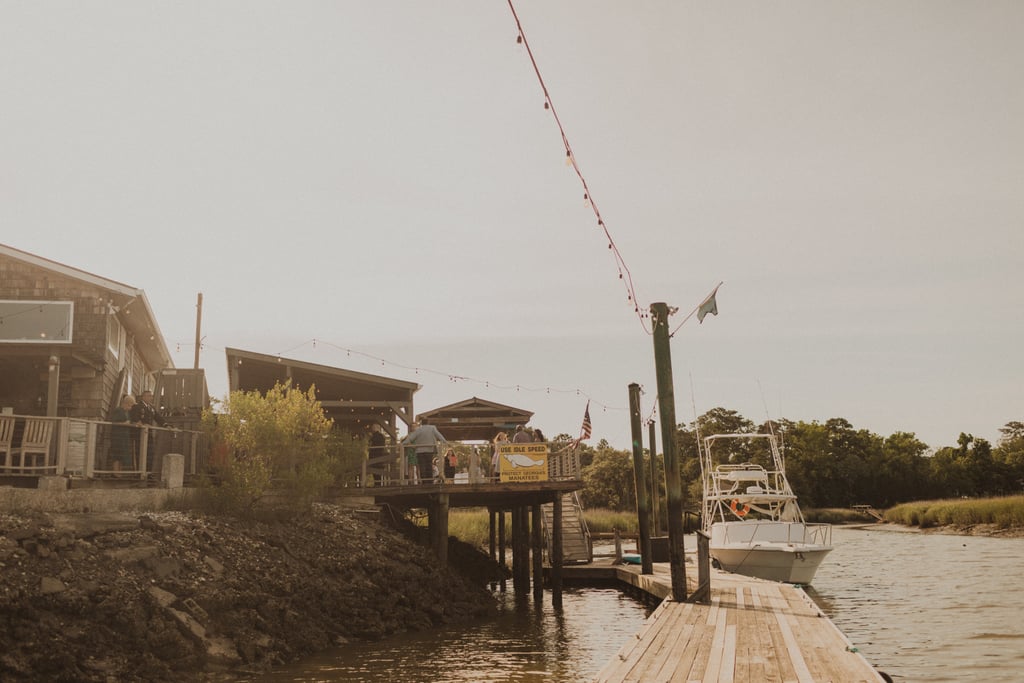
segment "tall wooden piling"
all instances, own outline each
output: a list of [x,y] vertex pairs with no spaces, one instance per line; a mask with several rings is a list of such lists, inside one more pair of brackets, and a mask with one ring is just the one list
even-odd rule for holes
[[533,595],[536,604],[541,604],[543,599],[543,570],[542,533],[542,510],[540,504],[534,504],[531,508],[532,527],[531,532],[531,551],[533,574]]
[[653,574],[653,566],[646,478],[644,472],[644,467],[642,445],[642,426],[640,412],[640,387],[637,383],[633,383],[628,386],[635,487],[639,532],[639,546],[643,574]]
[[654,351],[666,479],[668,515],[669,557],[673,599],[679,602],[685,601],[687,592],[684,553],[683,498],[675,436],[676,423],[669,334],[668,307],[663,301],[651,304]]

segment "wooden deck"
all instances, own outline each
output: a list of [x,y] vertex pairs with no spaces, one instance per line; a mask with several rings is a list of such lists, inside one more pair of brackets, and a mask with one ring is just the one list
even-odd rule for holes
[[[595,677],[596,683],[631,682],[811,683],[831,682],[836,683],[883,682],[883,678],[851,645],[849,641],[800,588],[713,570],[711,605],[678,603],[666,598],[648,619],[643,627]],[[655,563],[653,575],[641,575],[639,566],[625,565],[616,567],[618,579],[656,595],[671,595],[671,581],[668,564]],[[692,587],[695,583],[696,567],[687,565],[687,577]]]

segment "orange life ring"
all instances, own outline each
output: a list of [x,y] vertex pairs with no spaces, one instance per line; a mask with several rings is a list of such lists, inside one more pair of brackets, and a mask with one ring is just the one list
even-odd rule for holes
[[740,517],[745,517],[750,511],[750,504],[744,504],[740,507],[738,499],[733,499],[730,504],[730,510],[735,514]]

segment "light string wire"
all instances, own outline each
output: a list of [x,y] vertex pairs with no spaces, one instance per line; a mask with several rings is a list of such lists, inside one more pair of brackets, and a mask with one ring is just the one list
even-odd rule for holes
[[[373,361],[384,367],[393,367],[418,374],[423,373],[447,378],[451,382],[470,382],[498,390],[549,394],[574,394],[583,398],[602,408],[604,412],[610,411],[623,412],[628,409],[601,402],[581,388],[568,389],[550,386],[539,387],[520,384],[504,384],[490,380],[418,366],[409,365],[316,338],[312,338],[293,346],[270,355],[275,355],[280,363],[286,360],[282,355],[309,346],[314,349],[319,345],[327,346],[346,353],[349,358],[353,356]],[[195,347],[194,342],[175,342],[176,349],[179,353],[183,347]],[[200,350],[225,350],[220,347],[211,347],[202,342]]]
[[632,305],[642,327],[647,334],[653,334],[653,329],[647,324],[648,312],[639,305],[630,271],[602,217],[596,202],[576,159],[563,125],[556,111],[551,97],[531,48],[527,40],[519,17],[511,0],[507,1],[518,30],[517,42],[522,44],[525,48],[545,98],[545,109],[550,110],[561,136],[566,154],[566,162],[572,166],[584,190],[584,200],[589,204],[608,243],[608,249],[612,252],[618,271],[619,279],[623,281],[628,300]]

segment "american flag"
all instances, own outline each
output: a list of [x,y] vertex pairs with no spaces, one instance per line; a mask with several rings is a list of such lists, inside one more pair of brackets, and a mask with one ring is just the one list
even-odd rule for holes
[[589,400],[586,406],[581,429],[581,435],[580,440],[586,440],[590,438],[592,434],[592,425],[589,410]]

